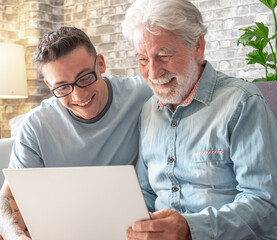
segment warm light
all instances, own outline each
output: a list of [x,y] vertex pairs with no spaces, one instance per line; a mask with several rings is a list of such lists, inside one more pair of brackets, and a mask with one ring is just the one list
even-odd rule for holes
[[27,82],[26,71],[24,51],[24,47],[19,45],[15,44],[0,43],[0,98],[27,98]]

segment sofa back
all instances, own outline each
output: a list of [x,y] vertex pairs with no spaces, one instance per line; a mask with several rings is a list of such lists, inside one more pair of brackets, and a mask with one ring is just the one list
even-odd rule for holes
[[271,81],[269,82],[256,82],[254,83],[260,90],[264,97],[266,101],[276,118],[277,120],[277,81]]
[[4,139],[0,139],[0,186],[1,188],[5,178],[2,172],[3,167],[4,168],[7,168],[9,164],[11,151],[12,151],[12,147],[14,142],[14,139],[12,138],[2,138]]

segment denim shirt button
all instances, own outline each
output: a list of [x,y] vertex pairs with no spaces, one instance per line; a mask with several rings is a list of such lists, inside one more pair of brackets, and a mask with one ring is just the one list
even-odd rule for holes
[[169,157],[168,161],[169,163],[173,163],[174,162],[174,158],[173,157]]
[[175,121],[173,121],[172,124],[173,127],[176,127],[177,126],[177,122]]
[[178,187],[174,186],[173,188],[172,186],[172,191],[175,192],[176,192],[180,189]]

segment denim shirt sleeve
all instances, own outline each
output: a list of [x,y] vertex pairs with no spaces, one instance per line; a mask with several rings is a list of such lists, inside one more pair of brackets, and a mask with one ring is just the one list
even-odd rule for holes
[[[157,197],[157,196],[151,187],[148,177],[148,169],[147,165],[144,160],[141,154],[141,149],[140,147],[138,162],[137,160],[136,169],[137,173],[140,184],[148,210],[151,212],[154,212],[155,210],[155,201]],[[139,119],[139,130],[140,128],[141,119]],[[141,146],[141,141],[140,144]]]
[[206,239],[222,239],[226,240],[241,239],[277,239],[277,235],[273,238],[262,238],[269,233],[277,222],[277,195],[276,191],[277,175],[277,163],[276,159],[277,153],[276,147],[277,137],[277,121],[260,95],[254,95],[246,97],[239,102],[232,118],[232,124],[230,128],[230,157],[232,162],[236,180],[238,193],[233,202],[224,205],[219,209],[210,206],[197,213],[183,214],[189,225],[193,239],[205,240]]

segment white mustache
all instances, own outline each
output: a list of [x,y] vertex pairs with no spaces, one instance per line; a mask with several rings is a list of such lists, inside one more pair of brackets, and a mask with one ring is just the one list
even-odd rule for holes
[[148,78],[148,81],[149,79],[152,83],[157,84],[162,84],[160,85],[164,84],[169,83],[172,79],[173,78],[175,77],[176,79],[176,75],[172,73],[168,73],[170,72],[166,73],[162,76],[160,78],[154,79]]

